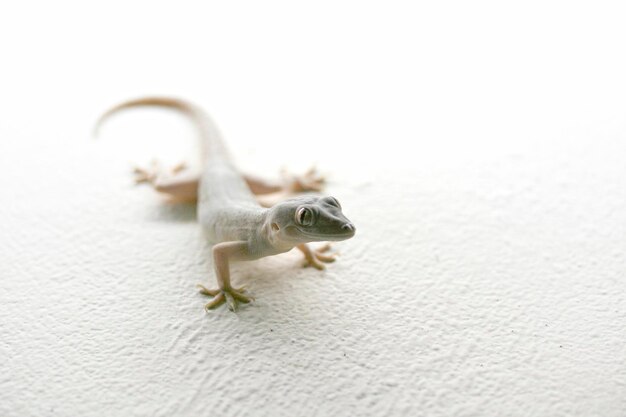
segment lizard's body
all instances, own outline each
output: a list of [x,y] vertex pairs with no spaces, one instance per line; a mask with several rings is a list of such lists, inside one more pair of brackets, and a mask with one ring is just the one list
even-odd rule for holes
[[[258,203],[254,193],[264,193],[281,190],[283,187],[269,185],[261,181],[242,176],[232,162],[219,132],[209,117],[197,107],[181,100],[166,98],[146,98],[122,103],[104,114],[100,121],[119,110],[140,106],[164,106],[179,110],[189,115],[197,124],[201,133],[203,166],[200,178],[188,178],[160,183],[154,176],[144,178],[153,184],[157,190],[187,200],[197,199],[198,217],[207,238],[213,245],[213,257],[219,289],[212,291],[201,286],[201,293],[215,297],[205,308],[213,308],[227,300],[232,310],[238,302],[249,302],[251,298],[244,295],[242,289],[234,289],[230,284],[229,262],[233,260],[252,260],[285,252],[295,247],[301,250],[310,264],[322,270],[323,265],[318,261],[331,262],[335,258],[310,249],[305,243],[311,242],[348,239],[354,235],[356,229],[343,214],[337,200],[332,197],[323,198],[308,196],[293,198],[267,208]],[[300,185],[292,190],[308,189]]]

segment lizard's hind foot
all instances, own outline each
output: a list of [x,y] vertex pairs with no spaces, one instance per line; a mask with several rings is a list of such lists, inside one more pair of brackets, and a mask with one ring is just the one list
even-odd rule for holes
[[150,167],[146,168],[135,166],[133,169],[134,179],[136,184],[147,183],[155,185],[157,180],[162,177],[173,176],[182,172],[188,169],[186,162],[181,162],[168,169],[164,169],[158,161],[152,160]]
[[231,311],[236,311],[239,303],[249,303],[255,299],[253,297],[244,295],[245,290],[244,288],[216,289],[208,289],[202,285],[198,284],[199,291],[201,294],[213,297],[211,301],[205,305],[205,309],[207,312],[218,307],[226,302]]
[[282,171],[282,175],[287,181],[289,191],[293,193],[310,192],[320,192],[323,188],[326,182],[325,177],[319,173],[314,166],[302,175],[296,175],[290,174],[285,170]]

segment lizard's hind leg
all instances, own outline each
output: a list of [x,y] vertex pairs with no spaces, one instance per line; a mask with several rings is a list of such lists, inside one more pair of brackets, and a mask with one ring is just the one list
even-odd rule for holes
[[248,186],[257,197],[257,201],[264,207],[270,207],[278,202],[290,197],[291,195],[304,192],[317,192],[321,191],[325,183],[325,178],[317,172],[315,168],[311,168],[302,175],[289,174],[284,170],[281,172],[282,176],[282,181],[272,181],[249,175],[243,175]]
[[168,170],[164,170],[156,161],[153,161],[150,168],[146,168],[134,167],[135,184],[149,183],[157,192],[167,195],[172,202],[195,202],[197,199],[197,192],[199,180],[199,175],[190,171],[185,163],[180,163]]
[[283,169],[281,173],[286,182],[289,184],[290,191],[293,193],[304,192],[321,192],[326,182],[326,178],[318,172],[315,166],[314,166],[301,175],[290,174],[287,170]]

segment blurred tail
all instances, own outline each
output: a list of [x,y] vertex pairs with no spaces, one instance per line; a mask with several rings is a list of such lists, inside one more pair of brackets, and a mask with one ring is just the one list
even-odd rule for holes
[[113,107],[107,111],[99,118],[94,127],[92,136],[97,137],[101,127],[108,118],[117,113],[123,110],[131,108],[149,106],[164,107],[178,110],[191,118],[198,128],[201,138],[201,147],[203,163],[211,151],[211,154],[220,153],[227,158],[227,152],[220,133],[210,116],[199,107],[190,102],[176,98],[164,97],[146,97],[123,102]]

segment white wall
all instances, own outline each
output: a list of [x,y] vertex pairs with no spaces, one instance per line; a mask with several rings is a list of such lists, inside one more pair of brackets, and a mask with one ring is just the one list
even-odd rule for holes
[[[180,415],[253,416],[419,415],[438,416],[623,416],[626,412],[626,300],[625,295],[626,169],[626,28],[620,3],[586,2],[291,2],[53,2],[14,2],[0,7],[0,414],[4,416]],[[341,259],[324,273],[300,267],[300,254],[293,253],[234,267],[235,282],[246,284],[258,301],[234,314],[225,309],[206,314],[194,284],[214,282],[193,208],[167,206],[149,189],[132,187],[128,167],[157,157],[170,164],[193,155],[194,130],[183,117],[157,110],[132,111],[110,120],[97,142],[88,137],[97,114],[118,101],[146,94],[168,94],[192,99],[212,112],[243,170],[274,175],[284,165],[297,172],[316,162],[329,176],[328,192],[338,197],[358,229],[356,238],[336,245]]]

